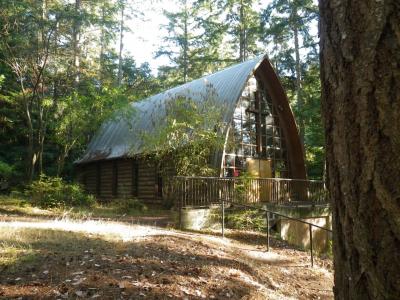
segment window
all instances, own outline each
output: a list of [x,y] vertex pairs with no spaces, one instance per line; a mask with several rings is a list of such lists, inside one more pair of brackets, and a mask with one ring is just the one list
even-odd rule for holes
[[271,160],[273,174],[281,176],[288,173],[287,155],[284,137],[280,129],[278,117],[272,103],[272,101],[267,91],[263,88],[262,84],[253,77],[249,80],[239,100],[236,108],[234,112],[229,134],[223,162],[223,172],[224,176],[238,176],[242,170],[246,170],[246,158],[258,158]]

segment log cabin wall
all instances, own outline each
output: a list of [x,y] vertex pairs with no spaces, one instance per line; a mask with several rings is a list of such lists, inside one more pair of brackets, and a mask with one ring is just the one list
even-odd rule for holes
[[100,189],[99,198],[107,200],[112,198],[112,194],[113,170],[113,162],[111,161],[103,161],[105,162],[101,162],[100,181]]
[[88,163],[90,164],[78,165],[76,168],[77,179],[78,183],[79,183],[84,186],[86,191],[91,194],[96,195],[96,164],[94,163]]
[[137,198],[147,203],[162,202],[162,186],[165,181],[165,176],[172,176],[175,174],[172,167],[168,168],[167,172],[163,175],[156,170],[156,165],[153,161],[146,159],[121,158],[114,160],[106,160],[94,162],[77,166],[77,181],[84,186],[86,191],[94,195],[102,201],[107,202],[117,198]]
[[132,190],[132,177],[134,173],[133,170],[134,164],[134,160],[130,159],[122,159],[116,161],[117,169],[117,173],[116,180],[117,188],[116,195],[114,195],[114,196],[122,198],[127,198],[135,196]]
[[156,170],[155,165],[152,161],[140,159],[138,163],[138,198],[146,202],[151,202],[156,200]]

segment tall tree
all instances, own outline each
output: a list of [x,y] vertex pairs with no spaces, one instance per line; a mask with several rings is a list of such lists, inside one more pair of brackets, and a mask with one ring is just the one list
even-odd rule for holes
[[264,40],[269,44],[273,44],[271,58],[279,65],[277,70],[293,76],[295,80],[295,97],[300,135],[301,139],[304,145],[305,131],[305,123],[302,112],[304,107],[303,76],[305,64],[302,58],[301,51],[307,55],[313,53],[316,60],[317,47],[317,38],[311,33],[311,29],[316,23],[318,16],[317,9],[312,0],[273,0],[262,14],[262,22],[264,29]]
[[[3,0],[0,15],[0,78],[5,81],[0,88],[0,118],[1,126],[0,161],[13,165],[18,173],[25,169],[28,182],[41,172],[48,172],[61,174],[66,164],[69,169],[75,155],[83,148],[101,120],[110,115],[112,111],[120,107],[129,101],[148,94],[156,85],[147,65],[139,66],[127,66],[132,60],[122,59],[122,84],[117,88],[118,56],[113,46],[118,42],[117,34],[120,21],[119,7],[116,0],[89,1],[43,0],[39,1],[27,0]],[[132,10],[126,9],[127,19]],[[131,1],[124,0],[128,8]],[[124,95],[129,89],[129,96]],[[12,148],[14,153],[9,153]]]
[[295,114],[301,139],[305,149],[308,174],[311,178],[322,178],[325,164],[323,131],[321,119],[320,104],[320,89],[317,28],[318,14],[318,9],[312,0],[273,0],[261,14],[263,30],[263,39],[269,52],[269,56],[282,80]]
[[163,56],[167,56],[171,64],[159,67],[159,76],[163,82],[167,82],[167,86],[175,85],[189,81],[216,70],[221,66],[226,64],[224,57],[221,53],[225,51],[223,41],[227,26],[221,23],[221,13],[223,13],[223,7],[214,1],[204,0],[178,0],[178,10],[173,12],[167,11],[163,11],[168,20],[168,24],[163,25],[167,32],[167,36],[164,37],[164,43],[156,53],[156,57]]
[[118,85],[121,85],[122,77],[122,69],[123,49],[124,45],[123,41],[124,37],[124,33],[125,27],[124,28],[125,14],[125,7],[126,5],[124,0],[120,0],[120,21],[119,19],[120,27],[119,47],[118,62],[118,75],[117,73],[118,79]]
[[[53,106],[49,98],[48,76],[52,73],[49,68],[53,38],[58,20],[57,14],[49,10],[48,3],[44,1],[23,1],[4,6],[0,19],[2,36],[1,43],[3,67],[8,68],[10,73],[9,83],[8,102],[13,102],[15,106],[22,110],[26,124],[27,130],[26,167],[26,177],[28,181],[32,180],[38,162],[39,160],[39,171],[42,172],[42,161],[46,129],[48,121],[48,110]],[[46,15],[51,12],[51,19]],[[53,3],[52,9],[58,5]]]
[[396,0],[378,1],[358,1],[344,0],[338,1],[320,0],[321,22],[321,70],[323,109],[327,147],[328,184],[333,208],[335,286],[334,291],[336,299],[400,299],[400,255],[400,180],[400,24],[400,2]]
[[260,20],[259,15],[254,8],[255,0],[226,0],[225,4],[226,14],[226,20],[228,24],[228,33],[230,36],[232,48],[233,52],[237,55],[237,61],[242,62],[249,59],[250,56],[257,54],[260,52],[257,46],[257,42],[259,39]]
[[178,12],[172,12],[164,10],[164,14],[168,20],[168,24],[162,26],[167,30],[168,36],[164,37],[165,44],[157,52],[156,57],[163,56],[167,56],[172,64],[172,66],[164,66],[159,69],[165,77],[172,76],[177,83],[185,83],[192,77],[191,74],[190,65],[192,60],[191,47],[195,40],[194,33],[194,18],[193,11],[188,8],[192,3],[187,0],[178,0]]

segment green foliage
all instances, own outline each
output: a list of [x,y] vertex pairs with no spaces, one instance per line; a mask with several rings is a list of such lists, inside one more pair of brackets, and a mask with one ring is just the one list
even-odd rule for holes
[[[124,25],[124,20],[142,16],[141,8],[138,2],[121,0],[113,1],[66,1],[62,0],[42,1],[22,0],[18,1],[4,0],[1,7],[0,20],[0,144],[1,177],[9,177],[12,185],[27,182],[43,173],[71,178],[73,166],[72,162],[80,156],[88,143],[104,120],[115,117],[114,111],[125,111],[123,118],[131,118],[127,103],[146,97],[168,87],[211,73],[222,67],[258,54],[260,42],[264,42],[294,107],[297,120],[302,120],[305,126],[305,145],[309,177],[321,178],[324,166],[323,138],[319,104],[320,89],[317,39],[312,27],[318,17],[316,8],[311,0],[292,1],[282,0],[273,0],[267,8],[259,13],[256,0],[176,0],[176,10],[163,12],[166,18],[164,42],[156,55],[169,58],[169,64],[160,67],[158,77],[154,77],[147,63],[139,65],[131,55],[116,52],[115,45],[128,29]],[[207,111],[194,101],[186,104],[188,112],[172,107],[167,108],[178,115],[165,120],[167,127],[150,138],[157,147],[156,154],[161,160],[171,156],[178,158],[180,174],[214,174],[215,170],[206,167],[212,153],[206,149],[210,146],[216,149],[220,148],[219,132],[201,125],[213,117],[209,109],[205,119],[193,111]],[[296,106],[296,63],[293,39],[294,27],[299,30],[301,45],[301,57],[300,61],[303,107]],[[159,140],[169,138],[164,144]],[[192,167],[192,161],[200,168]]]
[[128,214],[134,212],[145,212],[149,209],[148,208],[144,203],[135,198],[122,198],[115,201],[117,203],[115,203],[118,208],[119,213]]
[[[317,31],[313,30],[316,26],[318,19],[318,9],[315,3],[311,0],[290,1],[286,0],[273,0],[261,14],[264,41],[270,50],[269,56],[282,80],[285,90],[288,95],[304,144],[308,176],[314,179],[322,179],[324,170],[324,141],[321,117],[319,65]],[[296,36],[298,41],[296,45]]]
[[168,58],[170,64],[160,66],[158,75],[165,89],[214,72],[221,68],[236,62],[246,60],[259,53],[260,49],[257,44],[260,36],[260,18],[255,7],[256,1],[252,0],[175,0],[177,11],[164,10],[164,15],[168,22],[162,26],[167,32],[163,39],[163,43],[156,53],[156,57],[164,56]]
[[0,182],[3,178],[3,180],[8,180],[12,176],[14,172],[13,167],[6,163],[2,161],[0,161]]
[[76,206],[92,206],[95,202],[95,198],[91,195],[86,194],[79,184],[67,183],[58,177],[50,177],[43,175],[37,180],[32,182],[27,188],[25,193],[27,197],[29,197],[33,204],[43,208],[60,208]]
[[224,143],[224,136],[220,129],[224,128],[221,123],[223,110],[213,99],[213,93],[210,86],[206,95],[201,95],[204,100],[196,101],[187,97],[179,96],[169,99],[166,103],[166,118],[162,120],[152,120],[156,123],[154,131],[145,133],[143,137],[145,144],[144,153],[150,156],[154,156],[159,163],[161,170],[166,169],[171,166],[164,162],[172,161],[178,175],[187,176],[207,176],[216,175],[217,171],[210,166],[210,157],[217,151],[222,150]]
[[265,230],[266,225],[265,222],[265,215],[262,211],[256,210],[245,210],[239,209],[237,210],[230,210],[232,211],[227,210],[225,217],[226,227],[235,229],[246,230],[254,230],[261,231]]
[[[133,13],[133,1],[65,1],[61,0],[43,1],[22,0],[18,1],[4,0],[1,7],[0,25],[0,160],[12,166],[18,176],[15,182],[28,181],[43,173],[60,176],[71,176],[72,162],[79,157],[89,141],[103,121],[111,116],[118,109],[137,99],[143,98],[158,90],[158,82],[152,75],[148,64],[137,65],[132,56],[115,53],[114,45],[119,37],[121,9],[124,5],[126,19],[129,13]],[[115,75],[121,70],[120,78]]]
[[249,190],[251,190],[251,180],[252,176],[247,173],[248,172],[243,171],[238,178],[239,180],[236,181],[235,186],[235,196],[238,199],[246,201],[248,196]]
[[255,8],[256,1],[252,0],[224,0],[224,4],[226,12],[227,32],[231,40],[231,46],[233,55],[237,57],[237,61],[245,61],[255,55],[259,54],[260,50],[257,44],[260,38],[260,17],[258,12]]

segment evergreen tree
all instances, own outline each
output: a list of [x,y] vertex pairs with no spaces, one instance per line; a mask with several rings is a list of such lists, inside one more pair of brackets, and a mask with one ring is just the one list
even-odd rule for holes
[[313,177],[321,177],[324,169],[324,157],[322,131],[322,124],[320,118],[320,100],[319,94],[320,88],[319,77],[318,44],[317,33],[311,30],[315,28],[318,18],[318,11],[312,0],[273,0],[261,15],[263,30],[263,40],[270,51],[270,57],[276,69],[283,81],[286,90],[293,105],[299,129],[300,136],[306,150],[306,157],[309,168],[309,175]]
[[254,8],[255,0],[225,0],[224,3],[226,14],[227,30],[228,38],[230,42],[232,51],[234,56],[237,57],[237,61],[242,62],[247,60],[252,56],[259,54],[260,50],[257,46],[257,41],[259,40],[260,26],[260,20],[258,12],[256,12]]
[[[62,174],[65,167],[70,170],[74,159],[79,155],[102,121],[127,102],[149,94],[156,84],[147,65],[137,66],[131,59],[121,60],[122,51],[118,56],[113,46],[117,43],[117,34],[120,29],[120,7],[116,1],[46,0],[41,1],[23,0],[19,1],[3,0],[0,16],[0,74],[4,81],[0,89],[0,118],[1,126],[0,161],[5,164],[12,165],[15,172],[29,181],[42,172],[53,174]],[[126,12],[130,14],[130,2],[125,1]],[[15,149],[14,155],[10,154],[9,149]],[[121,85],[118,86],[119,71]],[[130,63],[134,65],[125,67]]]

